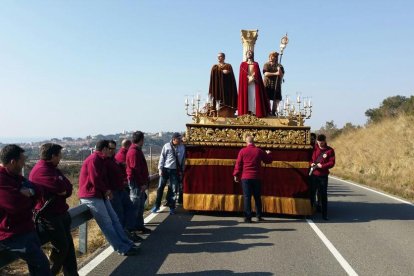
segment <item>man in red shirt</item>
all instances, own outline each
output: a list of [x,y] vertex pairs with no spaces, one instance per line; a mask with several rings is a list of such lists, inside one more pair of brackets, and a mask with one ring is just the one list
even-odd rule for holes
[[20,174],[25,164],[24,150],[20,147],[16,145],[7,145],[0,150],[0,244],[8,250],[12,252],[22,259],[25,260],[28,266],[30,275],[51,275],[48,260],[41,248],[41,244],[36,232],[32,218],[32,210],[35,204],[37,196],[39,192],[31,183]]
[[73,187],[70,182],[57,167],[62,157],[62,146],[51,143],[45,143],[40,148],[40,159],[33,168],[30,173],[29,180],[42,191],[42,196],[38,200],[35,209],[39,214],[39,222],[43,227],[51,242],[52,246],[52,250],[50,255],[51,271],[53,275],[57,275],[63,267],[63,271],[64,275],[78,275],[77,270],[77,263],[73,241],[71,234],[71,218],[68,212],[69,207],[65,200],[71,196]]
[[235,182],[239,182],[241,178],[244,197],[244,207],[245,217],[244,221],[248,223],[252,223],[251,216],[252,218],[251,205],[251,196],[253,196],[255,200],[256,214],[257,221],[263,221],[262,214],[261,191],[260,171],[261,169],[261,161],[267,164],[272,162],[272,158],[269,151],[265,152],[254,145],[254,139],[252,135],[247,135],[246,140],[246,147],[240,150],[236,163],[233,174]]
[[138,253],[138,249],[131,240],[129,240],[120,223],[117,215],[113,209],[110,200],[112,197],[112,193],[110,189],[106,162],[110,153],[108,140],[101,140],[97,142],[95,152],[88,157],[84,162],[81,169],[79,179],[79,188],[78,195],[82,204],[86,204],[90,210],[105,237],[111,245],[119,254],[124,256],[135,255]]
[[149,233],[152,231],[144,226],[144,220],[143,216],[145,203],[147,197],[145,191],[147,189],[149,181],[149,174],[146,160],[144,155],[142,151],[142,147],[144,143],[144,133],[140,131],[135,131],[132,136],[132,144],[127,153],[126,160],[126,169],[129,187],[130,189],[130,197],[135,209],[136,222],[135,223],[135,230],[144,233]]
[[317,136],[316,146],[315,146],[310,163],[311,169],[310,176],[311,174],[311,204],[314,205],[316,192],[316,190],[318,194],[318,198],[321,202],[322,212],[322,216],[324,220],[328,220],[327,213],[327,206],[328,202],[327,195],[328,179],[329,171],[335,164],[335,154],[334,149],[328,146],[326,142],[326,136],[322,134]]

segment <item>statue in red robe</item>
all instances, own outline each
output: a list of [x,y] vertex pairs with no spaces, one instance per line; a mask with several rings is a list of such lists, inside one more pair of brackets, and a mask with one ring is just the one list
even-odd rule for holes
[[254,115],[259,118],[268,116],[270,112],[269,100],[265,92],[264,86],[262,78],[260,69],[258,63],[254,61],[254,54],[250,49],[246,53],[246,61],[241,63],[240,67],[239,80],[238,103],[238,116],[251,113],[250,114]]

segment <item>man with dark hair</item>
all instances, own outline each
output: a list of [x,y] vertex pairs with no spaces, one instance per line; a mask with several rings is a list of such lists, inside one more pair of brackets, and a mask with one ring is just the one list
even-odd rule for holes
[[134,230],[138,231],[142,233],[149,233],[152,231],[144,226],[144,220],[143,215],[145,203],[147,196],[145,192],[148,186],[149,180],[149,174],[146,160],[144,155],[142,151],[142,147],[144,143],[144,133],[140,131],[135,131],[132,136],[132,144],[129,149],[127,153],[126,160],[126,167],[128,182],[130,190],[130,197],[134,207],[136,220]]
[[321,202],[322,212],[322,216],[324,220],[328,220],[327,211],[328,200],[327,196],[328,180],[329,171],[335,164],[335,154],[334,149],[328,146],[326,142],[326,136],[320,133],[317,137],[316,145],[314,149],[310,163],[311,173],[310,171],[312,187],[311,192],[311,203],[314,207],[315,203],[316,190],[318,194],[318,198]]
[[170,208],[170,214],[175,214],[175,195],[182,193],[180,186],[183,170],[184,172],[185,154],[185,149],[182,143],[181,139],[182,137],[180,133],[177,132],[173,134],[171,141],[167,143],[163,146],[159,161],[158,167],[160,176],[159,183],[157,190],[157,195],[155,205],[152,210],[153,213],[155,213],[159,210],[164,189],[168,180],[170,181],[167,194],[167,203]]
[[32,210],[36,201],[36,195],[39,191],[26,179],[20,174],[25,164],[24,150],[20,147],[16,145],[6,145],[0,152],[0,243],[5,247],[27,263],[30,275],[51,275],[48,260],[41,248],[41,244],[36,232],[32,218]]
[[116,142],[113,140],[109,140],[109,156],[107,162],[107,168],[110,188],[112,192],[113,196],[111,200],[111,204],[119,219],[119,220],[127,235],[131,240],[135,242],[142,241],[142,238],[138,236],[133,232],[127,230],[135,228],[133,223],[135,219],[133,206],[126,188],[128,184],[124,177],[124,168],[118,163],[114,157],[116,149]]
[[117,215],[113,209],[110,200],[112,197],[108,178],[106,161],[109,154],[109,140],[101,140],[97,142],[95,152],[88,157],[84,162],[81,169],[79,179],[79,188],[78,195],[82,203],[87,205],[104,235],[115,251],[124,256],[135,255],[138,253],[138,249],[131,240],[128,239],[120,223]]
[[65,200],[71,196],[73,187],[70,182],[57,167],[62,157],[62,146],[52,143],[45,143],[40,148],[40,159],[33,168],[30,173],[29,180],[42,191],[42,196],[38,199],[35,210],[39,218],[39,222],[43,227],[52,245],[52,250],[50,255],[51,271],[53,275],[57,275],[63,267],[63,275],[78,275],[77,270],[77,263],[74,246],[71,234],[71,218],[68,212],[69,207]]
[[246,135],[246,147],[240,150],[233,173],[235,183],[241,180],[244,197],[244,207],[245,217],[244,221],[248,223],[252,223],[251,216],[252,218],[251,203],[251,196],[253,195],[255,201],[256,215],[257,221],[263,221],[262,214],[261,191],[261,183],[260,178],[261,162],[268,164],[272,162],[272,157],[267,149],[266,152],[258,148],[254,144],[254,138],[250,135]]

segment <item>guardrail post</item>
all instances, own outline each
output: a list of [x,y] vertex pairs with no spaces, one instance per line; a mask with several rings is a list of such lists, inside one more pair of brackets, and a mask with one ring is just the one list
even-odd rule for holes
[[85,223],[79,226],[79,252],[82,252],[80,253],[85,254],[87,251],[87,247],[88,229],[88,221],[85,222]]

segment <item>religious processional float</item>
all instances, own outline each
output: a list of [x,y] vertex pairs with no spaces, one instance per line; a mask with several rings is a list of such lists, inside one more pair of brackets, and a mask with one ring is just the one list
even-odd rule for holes
[[[309,159],[312,148],[310,141],[310,127],[304,125],[305,120],[311,117],[312,104],[310,98],[303,98],[299,94],[293,101],[287,97],[278,106],[278,116],[270,116],[259,118],[251,114],[247,114],[240,116],[229,115],[228,111],[218,100],[213,102],[210,97],[204,105],[197,94],[193,99],[185,99],[186,114],[192,117],[193,122],[186,125],[185,143],[186,147],[186,164],[183,182],[183,207],[188,210],[243,212],[243,194],[241,184],[234,182],[232,174],[238,153],[245,145],[245,138],[247,134],[253,135],[257,147],[271,151],[273,162],[269,164],[262,164],[262,198],[263,212],[279,214],[302,215],[308,215],[312,213],[309,197],[308,176]],[[258,36],[258,30],[242,30],[243,58],[248,49],[254,51],[254,46]],[[279,61],[279,65],[289,39],[286,35],[281,39]]]

